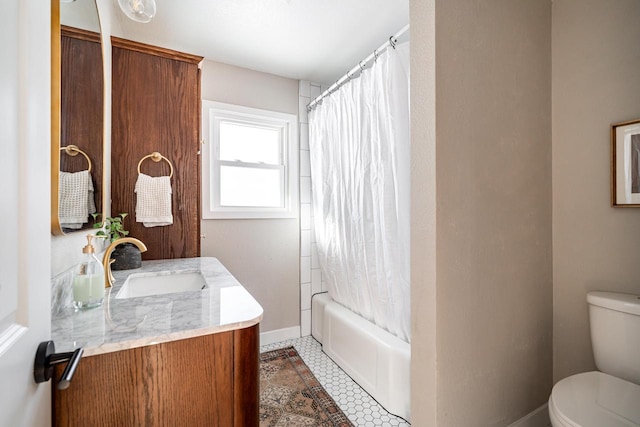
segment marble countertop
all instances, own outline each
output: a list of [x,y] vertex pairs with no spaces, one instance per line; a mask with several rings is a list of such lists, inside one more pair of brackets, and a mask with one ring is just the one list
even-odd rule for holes
[[[262,319],[263,309],[259,304],[216,258],[197,258],[144,261],[139,269],[113,272],[115,280],[114,286],[106,291],[104,304],[100,307],[76,312],[69,305],[54,310],[52,316],[52,339],[55,343],[56,352],[65,352],[84,346],[84,355],[89,356],[248,327],[256,324]],[[116,295],[130,274],[157,272],[162,271],[178,272],[183,271],[200,271],[208,284],[204,290],[122,299],[115,299]]]

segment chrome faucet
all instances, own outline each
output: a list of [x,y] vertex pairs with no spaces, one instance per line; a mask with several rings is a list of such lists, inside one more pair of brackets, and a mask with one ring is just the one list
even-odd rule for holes
[[105,251],[103,259],[103,265],[105,273],[105,288],[112,287],[115,280],[113,277],[111,269],[111,264],[114,260],[110,260],[111,254],[116,247],[117,246],[124,243],[131,243],[135,245],[141,252],[145,252],[147,249],[146,245],[141,241],[135,238],[131,237],[124,237],[126,238],[121,238],[114,241],[109,245]]

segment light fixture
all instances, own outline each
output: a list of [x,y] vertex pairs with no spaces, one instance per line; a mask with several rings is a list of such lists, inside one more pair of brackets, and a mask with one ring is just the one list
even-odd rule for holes
[[118,0],[118,3],[122,11],[131,19],[137,22],[146,23],[150,22],[155,15],[156,11],[156,7],[155,0]]

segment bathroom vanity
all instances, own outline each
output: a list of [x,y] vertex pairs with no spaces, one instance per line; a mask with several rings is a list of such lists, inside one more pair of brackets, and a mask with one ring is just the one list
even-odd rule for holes
[[116,283],[107,293],[103,307],[76,312],[64,304],[64,292],[59,292],[59,304],[55,300],[52,321],[52,336],[58,352],[71,351],[79,347],[84,347],[84,355],[68,390],[58,390],[56,379],[60,377],[62,367],[57,368],[53,386],[53,425],[174,425],[257,426],[259,409],[259,323],[262,317],[262,308],[216,258],[190,258],[143,262],[142,269],[113,272]]

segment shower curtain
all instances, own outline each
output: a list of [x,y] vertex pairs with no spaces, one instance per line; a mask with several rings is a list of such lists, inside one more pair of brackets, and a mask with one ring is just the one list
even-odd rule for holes
[[359,78],[350,80],[309,113],[309,126],[314,222],[322,279],[333,299],[405,341],[410,342],[409,221],[410,150],[409,119],[409,43],[403,43],[389,48],[379,56],[371,68],[364,70]]

